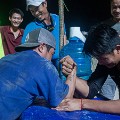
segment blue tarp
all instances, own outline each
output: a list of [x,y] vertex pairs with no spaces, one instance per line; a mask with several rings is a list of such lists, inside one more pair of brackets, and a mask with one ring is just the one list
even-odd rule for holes
[[119,115],[115,115],[102,113],[95,112],[84,110],[80,111],[68,112],[64,112],[60,111],[52,110],[48,108],[40,106],[33,106],[31,107],[30,107],[24,111],[21,117],[21,120],[120,120],[120,116]]

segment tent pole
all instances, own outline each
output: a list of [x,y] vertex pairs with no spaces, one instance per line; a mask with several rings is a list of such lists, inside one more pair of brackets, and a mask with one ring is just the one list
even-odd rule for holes
[[60,43],[59,46],[60,44],[59,48],[61,51],[61,49],[64,45],[64,4],[63,0],[59,0],[59,24],[60,28],[59,26],[60,34],[59,35]]
[[[60,31],[59,36],[59,59],[60,57],[60,51],[64,45],[64,4],[63,0],[59,0],[58,3],[59,1],[58,5],[59,3],[59,33]],[[60,74],[60,65],[59,63],[58,71]]]

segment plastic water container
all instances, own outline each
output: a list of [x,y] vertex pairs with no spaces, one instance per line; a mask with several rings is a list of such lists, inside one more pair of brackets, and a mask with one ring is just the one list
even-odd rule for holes
[[[68,55],[72,57],[71,58],[77,63],[77,77],[81,78],[85,80],[89,80],[88,79],[92,72],[91,67],[91,57],[87,55],[85,55],[82,51],[84,46],[84,42],[77,37],[72,37],[69,39],[69,43],[62,48],[60,52],[60,58],[61,60],[64,56]],[[61,79],[65,80],[66,79],[64,75],[62,73],[60,69],[60,75]]]

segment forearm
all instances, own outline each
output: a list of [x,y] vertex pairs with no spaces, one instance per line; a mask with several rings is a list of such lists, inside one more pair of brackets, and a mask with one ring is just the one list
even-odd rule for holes
[[64,45],[66,45],[67,38],[65,34],[64,37]]
[[81,96],[86,97],[88,96],[89,90],[89,86],[87,85],[87,81],[81,79],[77,77],[76,80],[76,86],[75,87],[80,94]]
[[85,109],[89,110],[101,112],[112,113],[120,114],[120,100],[116,100],[106,101],[96,100],[82,99],[82,109]]
[[71,74],[67,76],[66,83],[66,85],[67,83],[69,87],[69,91],[66,97],[67,98],[73,98],[74,93],[75,89],[76,79],[76,70],[74,69]]

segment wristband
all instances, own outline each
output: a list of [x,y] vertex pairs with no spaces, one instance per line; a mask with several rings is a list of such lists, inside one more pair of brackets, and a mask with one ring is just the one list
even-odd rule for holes
[[81,99],[81,111],[82,109],[82,97]]

